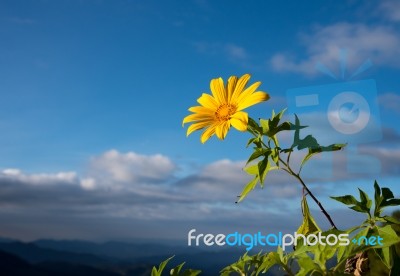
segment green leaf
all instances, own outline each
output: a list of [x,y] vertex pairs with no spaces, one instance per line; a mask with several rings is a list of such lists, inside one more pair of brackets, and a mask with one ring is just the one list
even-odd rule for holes
[[258,164],[256,164],[254,165],[245,167],[244,170],[244,171],[250,175],[258,175]]
[[391,262],[392,258],[391,257],[390,251],[390,247],[387,247],[383,248],[377,248],[373,249],[379,258],[386,267],[390,269],[392,265]]
[[351,209],[358,212],[364,213],[368,213],[368,210],[364,207],[360,205],[355,205],[357,206],[348,207]]
[[292,148],[297,147],[299,143],[300,139],[300,130],[307,127],[308,126],[302,126],[300,125],[300,121],[297,115],[295,113],[295,124],[293,125],[292,123],[291,128],[291,129],[295,131],[293,143],[291,147]]
[[331,198],[342,203],[346,205],[355,205],[359,202],[351,195],[344,195],[346,196],[330,197]]
[[304,139],[300,139],[298,142],[297,149],[300,150],[307,148],[315,149],[319,147],[321,147],[320,146],[315,138],[311,135],[307,135]]
[[319,232],[321,231],[311,214],[308,205],[306,198],[306,196],[303,196],[302,203],[301,201],[303,216],[303,221],[301,226],[300,226],[296,232],[299,234],[307,235],[312,233]]
[[388,267],[385,263],[385,259],[388,257],[390,258],[390,256],[386,256],[388,252],[385,248],[384,250],[380,249],[372,249],[367,251],[367,255],[368,259],[369,267],[368,275],[395,275],[397,274],[392,274],[390,273],[390,269]]
[[276,135],[272,135],[274,136],[271,136],[271,138],[273,141],[277,149],[279,147],[279,143],[278,139]]
[[370,229],[366,227],[360,231],[355,235],[351,238],[349,236],[350,244],[346,246],[342,246],[338,248],[337,258],[338,264],[339,266],[342,261],[347,259],[353,256],[359,252],[366,249],[368,247],[367,246],[363,244],[359,245],[350,241],[354,240],[352,239],[359,240],[359,238],[364,236],[367,237],[370,230]]
[[311,258],[311,257],[306,254],[302,254],[298,259],[298,263],[300,267],[300,269],[298,273],[295,275],[300,276],[312,275],[312,272],[317,271],[322,272],[319,267]]
[[282,131],[288,131],[292,129],[292,124],[289,122],[283,122],[283,123],[279,125],[276,129],[277,130],[275,134]]
[[391,200],[384,201],[382,202],[381,207],[394,206],[399,206],[400,204],[400,199],[389,199]]
[[161,276],[161,275],[156,268],[157,267],[153,267],[152,269],[151,276]]
[[248,193],[254,189],[258,182],[258,177],[256,177],[247,184],[246,185],[242,191],[240,196],[237,202],[237,203],[242,201],[247,195]]
[[252,132],[256,134],[262,134],[262,129],[257,123],[257,122],[250,117],[248,119],[248,129]]
[[[342,149],[348,144],[332,144],[328,146],[322,146],[308,147],[308,153],[303,159],[301,162],[300,168],[302,168],[305,163],[312,157],[317,154],[324,152],[328,152],[337,151]],[[301,144],[304,142],[300,143]],[[302,147],[304,146],[303,144]]]
[[279,165],[279,148],[274,148],[271,154],[272,158],[272,159],[278,167]]
[[249,158],[246,164],[246,165],[252,161],[262,156],[268,157],[270,155],[271,151],[270,149],[260,148],[256,148],[255,150]]
[[[338,246],[337,255],[337,259],[338,261],[343,259],[343,255],[344,255],[346,247],[344,246]],[[335,230],[340,232],[336,235],[338,236],[338,235],[343,233],[350,234],[356,230],[361,228],[361,226],[356,226],[341,232],[343,231]]]
[[383,239],[382,241],[383,245],[378,245],[372,247],[376,248],[379,248],[388,247],[395,244],[400,242],[400,238],[397,234],[393,229],[391,225],[387,225],[383,227],[377,227],[373,228],[372,235],[378,236],[378,235]]
[[256,276],[257,275],[260,273],[265,273],[273,266],[277,264],[281,264],[281,261],[278,253],[276,252],[269,252],[266,257],[261,264],[256,272]]
[[374,184],[374,188],[375,192],[374,195],[375,203],[374,212],[374,216],[376,217],[380,216],[381,211],[381,207],[380,206],[384,198],[381,195],[381,190],[376,180],[375,180]]
[[303,164],[304,166],[306,162],[313,156],[321,152],[312,151],[311,149],[308,149],[308,154],[306,155],[305,156],[301,162],[300,166],[300,170],[303,166]]
[[381,191],[382,191],[382,195],[384,199],[389,199],[394,198],[394,196],[392,192],[389,188],[382,188]]
[[269,124],[269,120],[261,119],[260,120],[260,124],[262,128],[262,133],[266,135],[268,135],[268,134],[270,130]]
[[151,276],[161,276],[163,271],[165,268],[165,267],[169,261],[173,258],[175,257],[173,256],[160,263],[159,267],[157,270],[156,267],[153,267],[152,271]]
[[261,187],[263,187],[265,177],[266,177],[270,167],[271,167],[268,157],[265,158],[259,162],[258,163],[258,177],[260,180]]
[[372,205],[372,201],[371,201],[366,193],[360,189],[358,189],[359,191],[361,202],[361,204],[360,204],[363,208],[369,212],[370,209]]
[[384,216],[383,218],[387,223],[396,224],[400,224],[400,221],[395,218],[391,216]]
[[277,253],[281,262],[284,263],[286,263],[284,257],[284,255],[282,247],[278,246],[277,249]]
[[183,263],[170,270],[170,275],[173,276],[179,276],[179,274],[181,270],[185,263],[184,261]]
[[393,206],[399,206],[400,204],[400,199],[396,198],[394,198],[394,196],[392,192],[389,188],[382,188],[381,191],[382,194],[379,206],[374,208],[378,211],[374,211],[379,215],[381,211],[384,207]]
[[360,191],[360,196],[361,200],[360,202],[355,199],[352,195],[348,195],[336,197],[330,197],[333,199],[343,203],[347,205],[355,205],[350,207],[349,208],[358,212],[367,213],[370,215],[369,213],[372,202],[368,197],[363,191],[359,189]]
[[254,138],[250,138],[247,143],[246,146],[246,148],[250,146],[250,145],[256,141],[258,141],[256,140],[260,138],[257,137],[252,137]]

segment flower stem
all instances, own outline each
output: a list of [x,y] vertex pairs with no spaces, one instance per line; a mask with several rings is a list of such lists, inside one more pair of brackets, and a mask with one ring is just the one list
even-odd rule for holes
[[[290,166],[289,161],[290,163],[290,157],[292,152],[291,150],[288,154],[286,162],[279,156],[279,161],[286,167],[282,167],[277,164],[279,168],[285,171],[294,177],[300,182],[304,189],[310,196],[318,206],[329,222],[331,226],[333,229],[337,229],[337,228],[332,219],[321,203],[314,195],[307,186],[303,180],[300,175],[300,171],[299,173],[295,173]],[[248,130],[252,135],[256,137],[260,134],[261,138],[263,133],[259,133],[255,128],[254,130],[250,125]],[[271,148],[270,146],[265,143],[262,139],[260,139],[261,145],[265,147],[266,148]],[[275,145],[276,148],[279,145]]]
[[303,187],[310,196],[319,207],[321,211],[325,216],[331,225],[333,229],[337,229],[337,228],[332,219],[321,203],[314,195],[309,189],[305,183],[302,179],[299,174],[297,174],[288,166],[287,166],[289,173],[293,176],[301,183]]
[[287,159],[285,163],[279,156],[279,159],[286,167],[285,171],[296,178],[301,184],[303,188],[310,196],[319,207],[321,211],[325,216],[331,225],[332,229],[337,229],[337,228],[332,219],[321,203],[314,195],[309,189],[305,183],[300,176],[300,170],[297,174],[292,170],[289,163],[290,163],[290,159],[292,151],[290,151],[287,156]]

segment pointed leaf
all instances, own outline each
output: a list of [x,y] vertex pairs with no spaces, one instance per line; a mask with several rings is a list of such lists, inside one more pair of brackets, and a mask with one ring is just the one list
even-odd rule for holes
[[351,195],[344,195],[346,196],[330,197],[331,198],[340,202],[347,205],[355,205],[359,202]]
[[265,136],[266,135],[269,133],[270,129],[269,124],[269,120],[261,119],[260,120],[260,124],[262,128],[262,132]]
[[260,182],[260,183],[263,188],[264,181],[266,176],[268,172],[270,167],[270,163],[268,157],[266,157],[258,163],[258,171],[259,169],[258,175]]
[[165,268],[165,267],[169,261],[173,258],[175,257],[173,256],[160,263],[159,267],[157,270],[154,266],[152,270],[151,276],[161,276],[163,271]]
[[361,201],[361,206],[366,210],[370,211],[369,210],[372,205],[372,201],[369,198],[368,196],[363,190],[359,189],[358,188],[359,192]]
[[256,177],[247,184],[246,185],[242,191],[238,201],[236,202],[241,202],[247,195],[250,191],[254,189],[258,182],[258,177]]
[[244,171],[250,175],[258,175],[258,164],[256,164],[254,165],[245,167],[244,170]]
[[381,190],[376,180],[375,180],[374,184],[374,188],[375,192],[374,195],[375,203],[374,212],[374,216],[380,216],[381,211],[381,207],[380,206],[383,200],[383,196],[381,196]]
[[184,261],[183,263],[182,263],[174,268],[173,267],[170,271],[170,275],[173,276],[179,276],[179,274],[181,270],[185,263]]
[[256,159],[262,156],[267,156],[272,152],[270,151],[272,150],[263,148],[259,149],[261,148],[256,148],[254,152],[252,154],[247,161],[247,163],[245,164],[247,164]]
[[391,199],[387,201],[384,201],[381,205],[382,207],[393,206],[399,206],[400,204],[400,199]]
[[303,218],[303,222],[296,232],[300,234],[306,235],[317,232],[320,232],[321,230],[318,226],[311,214],[308,205],[306,198],[306,196],[304,196],[302,200],[302,206]]
[[281,263],[279,255],[277,252],[269,252],[263,262],[259,267],[256,273],[257,276],[260,273],[265,273],[273,266]]
[[400,224],[400,221],[395,218],[391,216],[384,216],[383,218],[386,222],[394,224]]
[[389,188],[382,188],[381,191],[382,191],[382,195],[384,199],[389,199],[394,198],[394,196],[392,192]]

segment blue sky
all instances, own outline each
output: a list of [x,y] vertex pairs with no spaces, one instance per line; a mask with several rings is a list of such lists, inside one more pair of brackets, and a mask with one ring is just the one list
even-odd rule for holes
[[[213,139],[202,146],[196,133],[187,139],[181,124],[182,119],[201,93],[208,92],[211,78],[250,73],[253,81],[262,81],[261,89],[272,95],[270,101],[249,109],[250,117],[268,117],[273,109],[278,110],[287,106],[286,90],[295,88],[345,82],[358,66],[369,59],[374,65],[352,80],[375,79],[377,95],[369,103],[380,108],[371,115],[378,120],[382,138],[365,144],[352,143],[352,147],[377,160],[382,168],[377,172],[371,169],[374,163],[362,163],[363,157],[356,159],[356,166],[363,169],[359,174],[350,173],[344,163],[348,158],[344,152],[335,157],[334,178],[327,180],[311,180],[312,186],[329,207],[341,217],[352,216],[327,196],[355,192],[358,185],[369,191],[375,178],[398,193],[400,154],[399,139],[400,85],[397,78],[400,66],[400,7],[396,1],[345,1],[339,5],[334,1],[283,1],[262,1],[244,2],[195,0],[191,1],[41,1],[1,1],[0,6],[0,170],[1,235],[24,239],[45,237],[94,239],[165,238],[185,239],[185,233],[194,226],[202,225],[205,232],[234,231],[238,228],[250,231],[265,227],[284,231],[293,229],[299,221],[300,190],[298,184],[280,175],[273,175],[265,190],[257,190],[239,207],[233,204],[247,178],[240,171],[249,152],[244,147],[248,136],[232,130],[224,142]],[[340,73],[340,49],[347,49],[347,73],[344,79],[332,79],[314,68],[318,62],[325,64],[336,74]],[[311,116],[310,123],[316,126],[317,136],[324,141],[340,137],[324,131],[329,125]],[[243,216],[251,218],[248,228],[237,220]],[[271,222],[267,225],[258,223],[260,217],[269,217]],[[103,230],[93,234],[93,226],[101,225]],[[170,225],[168,231],[157,230],[160,225]],[[282,212],[286,212],[287,223],[281,222]],[[332,166],[329,159],[325,166],[329,171]],[[321,106],[316,112],[324,113],[326,108]],[[107,227],[111,223],[120,227]],[[311,171],[317,165],[310,164]]]

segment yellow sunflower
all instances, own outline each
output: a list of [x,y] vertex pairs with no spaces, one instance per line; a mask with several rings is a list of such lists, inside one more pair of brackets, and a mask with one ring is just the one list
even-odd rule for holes
[[214,133],[219,139],[223,140],[227,134],[231,125],[240,131],[246,131],[248,122],[248,114],[242,110],[253,105],[257,104],[270,98],[267,93],[260,91],[255,92],[262,82],[257,82],[245,88],[250,78],[250,74],[245,74],[239,78],[235,76],[231,76],[228,80],[226,87],[222,78],[211,79],[210,86],[212,95],[204,93],[197,101],[200,105],[189,108],[188,110],[194,113],[185,117],[182,124],[193,122],[187,130],[187,136],[193,132],[205,128],[200,138],[202,143],[205,143]]

